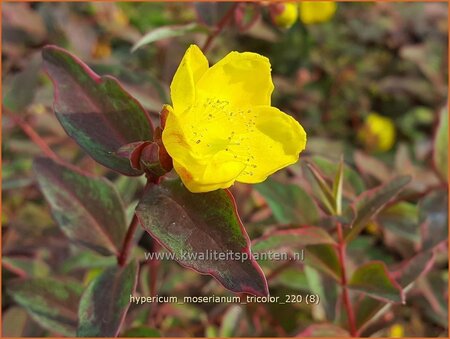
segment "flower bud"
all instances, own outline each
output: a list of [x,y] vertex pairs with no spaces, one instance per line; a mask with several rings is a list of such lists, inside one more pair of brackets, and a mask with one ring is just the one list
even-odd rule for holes
[[141,168],[145,171],[143,172],[149,173],[154,176],[159,177],[163,175],[172,169],[172,159],[168,155],[164,147],[155,142],[154,142],[144,147],[141,153],[140,160]]

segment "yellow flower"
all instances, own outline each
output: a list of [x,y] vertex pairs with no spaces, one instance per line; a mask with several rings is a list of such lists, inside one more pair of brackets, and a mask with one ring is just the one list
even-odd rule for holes
[[387,151],[392,148],[395,142],[396,134],[395,127],[393,122],[390,118],[379,115],[375,113],[368,114],[368,116],[362,128],[358,134],[358,138],[363,142],[367,149],[374,151],[378,151],[383,152]]
[[271,14],[273,22],[278,26],[284,28],[289,28],[297,21],[298,15],[298,7],[297,3],[291,3],[288,2],[284,3],[277,3],[271,6]]
[[380,232],[378,224],[372,221],[366,225],[366,231],[371,234],[376,235],[378,235]]
[[327,1],[304,1],[299,3],[300,19],[306,25],[318,23],[325,22],[331,19],[334,15],[336,11],[337,6],[335,2]]
[[404,327],[400,324],[395,324],[390,327],[390,332],[389,336],[392,338],[400,338],[404,337]]
[[210,68],[207,59],[196,45],[191,45],[186,52],[175,74],[170,88],[173,107],[166,105],[169,111],[162,135],[162,141],[168,153],[173,159],[174,168],[187,188],[193,192],[205,192],[229,187],[236,181],[247,183],[258,183],[264,181],[270,174],[297,161],[300,153],[306,146],[306,133],[300,124],[290,116],[271,106],[271,94],[274,88],[271,78],[271,67],[268,59],[256,53],[244,53],[232,52]]
[[109,42],[102,41],[98,41],[96,45],[94,47],[92,53],[93,58],[97,59],[101,59],[108,58],[111,54],[111,47],[109,43]]

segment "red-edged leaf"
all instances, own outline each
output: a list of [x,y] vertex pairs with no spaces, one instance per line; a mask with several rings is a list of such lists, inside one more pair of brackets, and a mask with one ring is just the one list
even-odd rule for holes
[[[433,254],[430,250],[419,254],[405,262],[397,271],[391,273],[391,276],[395,278],[399,281],[401,287],[405,289],[419,277],[429,271],[433,263]],[[376,319],[383,309],[386,309],[389,305],[382,301],[369,297],[365,297],[356,305],[356,324],[358,329],[362,329],[370,322]]]
[[64,281],[53,279],[33,278],[35,279],[18,279],[10,281],[7,287],[7,291],[19,305],[23,307],[30,315],[31,317],[43,327],[69,337],[74,336],[78,324],[77,313],[78,305],[82,291],[82,286],[72,281]]
[[402,201],[384,209],[377,217],[377,221],[382,227],[403,238],[414,242],[418,242],[420,238],[419,231],[419,225],[418,216],[419,216],[417,204],[410,203]]
[[[345,193],[361,194],[365,190],[365,186],[363,181],[358,173],[350,167],[344,163],[343,170],[343,189]],[[323,174],[329,178],[334,177],[338,172],[340,165],[339,163],[318,155],[316,155],[311,157],[312,162]]]
[[419,204],[419,216],[422,241],[422,250],[430,249],[448,240],[448,192],[445,188],[440,190],[437,190],[431,193],[421,200]]
[[401,286],[405,288],[416,280],[420,276],[427,273],[432,267],[434,263],[434,253],[431,251],[426,251],[418,254],[412,258],[404,262],[397,270],[392,272],[391,275],[399,282]]
[[404,302],[404,294],[402,289],[400,286],[391,276],[383,262],[371,261],[357,268],[351,278],[348,286],[352,289],[366,294],[374,298],[384,300],[390,302]]
[[128,159],[118,156],[115,152],[122,146],[134,142],[151,140],[153,129],[152,125],[147,114],[138,101],[123,89],[117,80],[109,76],[100,77],[96,74],[83,62],[65,50],[55,46],[48,46],[43,49],[44,66],[54,85],[55,91],[54,111],[57,117],[69,136],[75,139],[78,144],[97,161],[103,165],[126,175],[140,175],[142,172],[131,167]]
[[122,202],[113,185],[105,179],[94,177],[79,170],[57,162],[48,158],[37,158],[34,162],[34,169],[41,189],[45,197],[51,206],[52,214],[67,237],[73,241],[105,255],[117,254],[122,245],[126,229],[126,219]]
[[385,184],[377,187],[360,195],[353,207],[356,213],[355,217],[351,225],[352,228],[346,233],[346,241],[350,241],[356,237],[373,217],[390,201],[399,193],[400,193],[411,180],[410,176],[402,176],[393,179]]
[[[192,193],[185,188],[179,180],[170,180],[158,185],[150,185],[135,211],[144,229],[166,248],[176,256],[179,263],[203,274],[209,274],[219,281],[222,285],[234,292],[243,292],[258,295],[268,295],[267,283],[263,273],[251,254],[249,238],[237,214],[233,196],[226,190],[221,190],[205,193]],[[214,260],[212,252],[222,256],[231,251],[236,256],[248,256],[248,260],[231,260],[230,255],[224,260]]]
[[329,244],[322,244],[318,245],[306,246],[305,264],[322,271],[327,274],[335,280],[339,282],[341,273],[341,266],[337,254],[336,250],[334,246]]
[[79,323],[77,331],[77,336],[84,337],[114,337],[118,335],[121,326],[130,305],[130,295],[133,295],[137,282],[138,266],[137,262],[133,261],[126,266],[122,268],[116,266],[108,268],[99,276],[92,281],[82,295],[78,312],[79,319]]

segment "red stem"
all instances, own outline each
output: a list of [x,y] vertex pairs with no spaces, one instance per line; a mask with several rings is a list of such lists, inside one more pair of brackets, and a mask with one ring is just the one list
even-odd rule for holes
[[[151,258],[149,262],[149,272],[150,290],[150,296],[152,297],[156,296],[157,292],[157,281],[159,266],[159,261],[155,258]],[[156,321],[158,309],[158,304],[154,304],[150,312],[149,317],[149,326],[156,326]],[[155,253],[158,252],[158,244],[152,237],[152,246],[151,251]]]
[[347,283],[346,262],[346,246],[343,234],[341,222],[337,222],[338,243],[337,246],[338,252],[338,256],[341,268],[341,276],[342,294],[343,304],[346,310],[347,314],[349,329],[350,333],[352,337],[357,337],[357,332],[354,311],[351,303],[348,291]]
[[[133,246],[133,237],[139,223],[138,216],[134,214],[130,224],[127,231],[121,250],[117,257],[118,265],[122,267],[126,264],[128,258],[130,253]],[[153,178],[149,178],[147,175],[147,182],[143,190],[141,197],[145,194],[150,185],[159,183],[160,177],[157,181],[152,181]]]
[[[149,265],[150,283],[150,294],[152,297],[156,295],[156,287],[157,279],[159,264],[158,260],[154,258],[153,257],[150,261]],[[158,250],[158,244],[154,239],[153,242],[153,248],[152,250],[155,254]]]
[[20,127],[24,133],[28,136],[30,140],[38,146],[46,156],[55,159],[59,158],[57,155],[47,144],[36,132],[26,121],[10,112],[10,111],[3,108],[4,112],[8,114],[8,115],[18,127]]
[[233,16],[234,12],[238,5],[238,3],[236,3],[229,9],[216,26],[214,31],[210,34],[205,43],[202,49],[203,53],[207,54],[206,53],[209,49],[210,48],[213,41],[219,34],[223,29],[228,22]]
[[132,248],[134,234],[136,230],[139,223],[139,221],[136,215],[137,214],[134,214],[131,222],[126,234],[123,244],[122,249],[118,255],[117,257],[118,265],[122,267],[126,264],[128,258]]

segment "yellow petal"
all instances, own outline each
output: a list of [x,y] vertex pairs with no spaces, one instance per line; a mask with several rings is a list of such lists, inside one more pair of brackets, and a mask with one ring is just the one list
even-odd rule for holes
[[197,89],[211,97],[217,98],[228,101],[232,106],[270,105],[272,92],[274,88],[271,77],[271,68],[269,60],[267,58],[255,53],[247,52],[243,53],[231,52],[221,60],[205,72],[197,84]]
[[[233,171],[241,171],[243,167],[239,164],[223,163],[210,164],[203,168],[203,174],[201,178],[198,177],[198,173],[194,174],[188,169],[174,160],[174,168],[179,175],[184,185],[193,193],[206,192],[212,191],[214,190],[227,188],[234,184],[237,174]],[[212,169],[217,169],[218,171],[214,174]],[[221,178],[228,181],[220,182]]]
[[191,45],[187,50],[175,74],[170,87],[172,101],[175,113],[176,114],[181,114],[192,105],[195,100],[196,95],[195,84],[207,70],[209,66],[208,61],[197,45]]
[[305,149],[306,143],[306,134],[303,128],[295,119],[276,108],[268,106],[260,106],[251,108],[252,113],[255,117],[255,123],[254,128],[241,143],[241,149],[245,150],[248,156],[244,160],[246,163],[246,169],[238,176],[237,181],[247,183],[256,183],[264,181],[267,177],[280,169],[298,161],[299,153]]
[[191,173],[203,173],[206,164],[201,162],[201,160],[197,159],[192,151],[191,142],[187,139],[185,130],[183,127],[187,124],[183,124],[183,118],[188,114],[177,115],[171,106],[167,105],[165,107],[169,110],[162,136],[163,143],[166,150],[173,160],[185,167],[189,167]]
[[[210,135],[202,135],[200,140],[200,132],[195,131],[201,131],[204,127],[195,120],[196,109],[186,111],[183,115],[179,116],[175,114],[170,106],[166,106],[169,111],[166,122],[166,126],[163,132],[162,137],[163,143],[168,153],[174,160],[174,168],[179,175],[186,187],[193,192],[204,192],[222,188],[230,187],[234,182],[237,176],[241,173],[245,166],[240,162],[235,160],[232,155],[222,149],[221,144],[219,147],[215,144],[217,135],[211,127],[210,129],[213,133]],[[200,144],[199,140],[204,142]],[[210,142],[210,146],[206,145]]]
[[323,22],[330,20],[333,16],[336,10],[337,6],[335,2],[327,1],[304,1],[299,3],[300,17],[301,21],[306,25],[311,24]]

